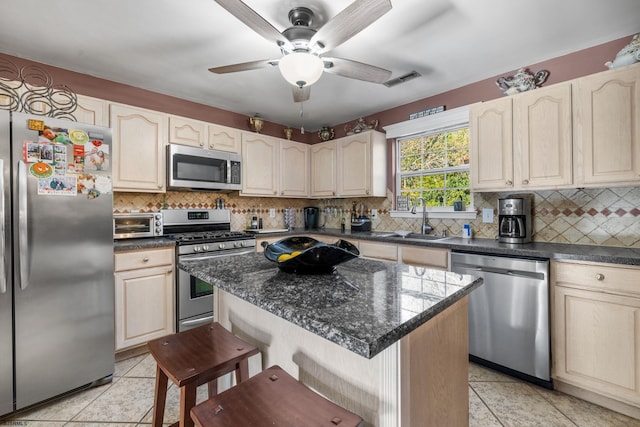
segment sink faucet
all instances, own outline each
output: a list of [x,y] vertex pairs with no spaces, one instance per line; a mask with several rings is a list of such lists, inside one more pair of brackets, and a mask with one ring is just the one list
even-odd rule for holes
[[[433,231],[433,227],[428,224],[426,216],[426,203],[423,197],[416,199],[416,201],[421,201],[422,203],[423,208],[422,219],[421,234],[427,234]],[[412,208],[411,213],[414,214],[416,213],[415,204]]]

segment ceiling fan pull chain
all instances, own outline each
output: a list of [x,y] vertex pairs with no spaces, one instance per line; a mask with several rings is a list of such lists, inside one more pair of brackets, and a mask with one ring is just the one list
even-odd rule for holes
[[304,102],[302,102],[300,103],[301,109],[300,108],[301,126],[301,134],[304,134],[304,121],[303,110],[303,106]]

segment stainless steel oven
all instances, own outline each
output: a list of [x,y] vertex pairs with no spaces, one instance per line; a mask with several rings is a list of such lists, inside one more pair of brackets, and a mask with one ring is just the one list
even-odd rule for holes
[[[176,264],[187,259],[196,260],[226,257],[255,252],[255,238],[244,233],[230,231],[230,211],[225,209],[205,210],[162,210],[165,234],[173,237],[176,241]],[[178,270],[176,285],[176,331],[187,330],[214,320],[213,285],[196,278],[182,270]]]

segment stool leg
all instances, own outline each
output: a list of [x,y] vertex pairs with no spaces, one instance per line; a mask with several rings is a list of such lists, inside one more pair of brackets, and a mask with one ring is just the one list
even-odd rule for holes
[[189,384],[181,387],[180,410],[180,416],[179,427],[193,427],[194,425],[193,421],[190,415],[191,409],[195,406],[196,400],[196,386],[193,384]]
[[239,384],[244,381],[248,379],[249,377],[248,358],[243,358],[236,366],[235,372],[236,380],[236,384]]
[[208,397],[211,398],[217,395],[217,379],[214,379],[214,380],[208,383]]
[[154,396],[154,407],[152,421],[152,427],[162,427],[165,407],[168,380],[167,376],[158,365],[156,371],[156,382]]

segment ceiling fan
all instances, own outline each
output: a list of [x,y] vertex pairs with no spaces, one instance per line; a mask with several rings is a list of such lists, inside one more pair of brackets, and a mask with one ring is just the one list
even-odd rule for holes
[[352,60],[323,56],[367,27],[389,11],[392,7],[390,0],[356,0],[323,25],[317,31],[311,27],[315,13],[308,7],[295,7],[287,14],[292,26],[280,32],[260,15],[240,0],[214,0],[222,7],[264,38],[277,44],[283,55],[281,59],[268,59],[210,68],[211,73],[222,74],[278,66],[284,78],[292,84],[294,102],[302,102],[308,100],[310,95],[310,86],[318,80],[324,71],[346,77],[374,83],[384,83],[391,75],[391,71]]

